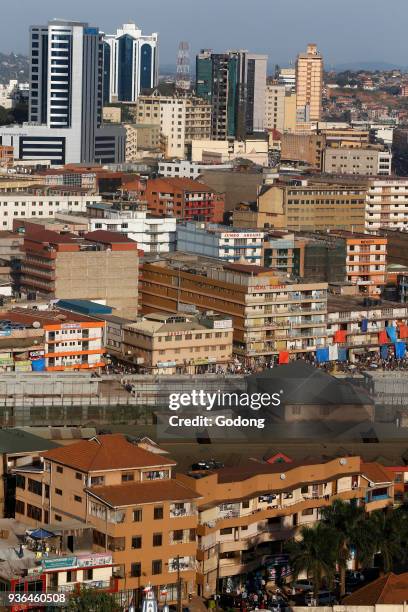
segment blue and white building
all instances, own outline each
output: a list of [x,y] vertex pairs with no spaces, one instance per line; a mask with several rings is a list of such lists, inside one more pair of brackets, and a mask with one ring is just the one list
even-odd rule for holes
[[259,265],[263,265],[263,244],[264,232],[251,230],[237,229],[217,224],[194,222],[177,222],[177,250],[193,253],[204,256],[213,257],[231,263],[243,263]]
[[54,20],[43,26],[31,26],[30,31],[30,78],[29,121],[23,125],[0,128],[0,144],[13,146],[16,159],[32,160],[49,159],[54,166],[68,163],[118,163],[124,161],[126,133],[123,127],[114,125],[102,126],[103,82],[103,32],[82,22]]
[[114,35],[104,35],[104,81],[103,92],[104,102],[135,102],[142,90],[154,88],[158,85],[158,34],[144,35],[135,23],[124,24]]

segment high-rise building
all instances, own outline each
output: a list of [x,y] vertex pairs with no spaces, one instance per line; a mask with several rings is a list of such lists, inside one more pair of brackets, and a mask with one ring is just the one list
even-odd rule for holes
[[28,125],[3,128],[0,133],[0,144],[14,146],[15,159],[50,159],[52,164],[100,162],[104,163],[124,161],[125,131],[119,126],[102,126],[103,66],[103,34],[95,27],[89,27],[87,23],[58,20],[54,20],[43,26],[31,26],[30,31],[30,58],[31,62],[30,77],[29,119]]
[[210,50],[202,50],[196,57],[196,94],[212,103],[212,138],[219,140],[224,140],[235,137],[243,137],[254,132],[263,130],[264,126],[267,55],[250,54],[246,51],[231,51],[224,53],[214,53]]
[[104,103],[119,101],[129,102],[136,101],[142,90],[156,87],[158,82],[158,34],[144,35],[135,23],[127,23],[117,30],[116,34],[104,36],[104,66],[103,97]]
[[308,44],[306,53],[302,53],[298,55],[296,63],[296,84],[297,106],[297,120],[298,124],[302,124],[314,121],[318,121],[321,119],[322,105],[323,69],[323,59],[315,44]]
[[266,86],[265,97],[265,112],[264,127],[268,129],[275,129],[282,133],[284,131],[285,115],[285,105],[286,89],[285,85],[281,85],[276,83],[271,83]]

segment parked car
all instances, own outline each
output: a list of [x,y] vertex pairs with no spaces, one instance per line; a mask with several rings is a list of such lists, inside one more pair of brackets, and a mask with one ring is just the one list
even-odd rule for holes
[[313,591],[314,586],[312,582],[308,579],[298,579],[297,581],[292,584],[293,588],[298,592],[309,591]]

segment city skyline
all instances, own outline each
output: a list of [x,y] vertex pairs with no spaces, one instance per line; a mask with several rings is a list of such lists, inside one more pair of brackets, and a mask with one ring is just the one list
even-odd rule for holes
[[[312,8],[298,0],[287,2],[279,0],[272,5],[266,0],[255,0],[249,7],[239,0],[235,1],[233,13],[228,6],[220,6],[211,0],[204,5],[191,7],[187,0],[177,0],[170,9],[166,8],[162,0],[156,0],[140,9],[128,0],[120,0],[114,7],[102,6],[91,0],[84,5],[77,0],[72,0],[69,10],[60,2],[43,1],[40,6],[34,6],[26,0],[22,0],[16,8],[10,6],[0,26],[1,52],[28,53],[28,30],[30,25],[58,18],[86,21],[108,33],[127,22],[133,21],[145,31],[157,31],[160,36],[160,62],[162,66],[175,65],[179,40],[190,40],[192,57],[202,48],[212,48],[217,51],[244,47],[252,52],[268,54],[270,66],[276,63],[284,65],[294,62],[297,54],[309,42],[315,42],[325,58],[326,68],[337,64],[372,63],[386,63],[403,66],[408,65],[408,51],[403,32],[403,20],[397,22],[393,17],[394,13],[384,13],[382,3],[378,0],[360,0],[358,7],[350,0],[342,2],[341,13],[334,16],[326,12],[327,8],[323,0],[314,0]],[[402,0],[395,0],[395,11],[404,7]],[[291,36],[287,37],[286,23],[290,28]],[[214,22],[214,9],[219,19]],[[380,50],[378,40],[382,41]]]

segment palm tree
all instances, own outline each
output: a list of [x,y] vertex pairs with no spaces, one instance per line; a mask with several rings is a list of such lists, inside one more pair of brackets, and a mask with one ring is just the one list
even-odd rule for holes
[[318,592],[322,585],[323,578],[326,578],[328,583],[332,583],[334,578],[335,570],[337,545],[337,534],[330,528],[318,522],[314,527],[302,527],[300,530],[301,539],[289,541],[286,547],[289,557],[289,562],[295,579],[300,573],[305,572],[307,576],[313,582],[314,590],[314,596],[317,597]]
[[347,562],[351,559],[352,549],[356,552],[357,557],[365,560],[372,552],[372,548],[369,546],[370,540],[367,536],[367,528],[365,512],[362,506],[357,506],[353,499],[349,503],[337,498],[331,505],[321,509],[321,515],[323,524],[332,529],[337,533],[337,540],[336,559],[340,574],[340,596],[344,595],[346,591],[346,576]]
[[394,566],[394,562],[404,554],[407,535],[407,518],[405,512],[396,509],[387,511],[377,510],[371,513],[368,519],[372,540],[373,552],[381,554],[382,570],[386,573],[392,571]]

